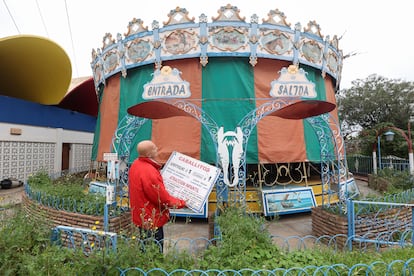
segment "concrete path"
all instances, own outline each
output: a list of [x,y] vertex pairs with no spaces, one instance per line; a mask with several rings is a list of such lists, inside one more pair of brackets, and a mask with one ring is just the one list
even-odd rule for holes
[[[304,237],[308,235],[312,235],[312,221],[310,212],[302,213],[284,215],[272,220],[268,220],[266,226],[269,232],[272,236],[289,237],[295,236]],[[209,238],[209,226],[207,220],[194,219],[188,220],[177,218],[175,222],[167,224],[165,228],[165,238],[176,239],[183,237],[192,238],[198,238],[200,237]],[[363,197],[370,195],[379,195],[379,193],[369,188],[367,182],[357,179],[356,182],[362,196]]]
[[0,188],[0,208],[15,204],[21,203],[22,198],[22,194],[24,190],[23,186],[18,186],[20,187],[16,187],[8,189],[4,189]]

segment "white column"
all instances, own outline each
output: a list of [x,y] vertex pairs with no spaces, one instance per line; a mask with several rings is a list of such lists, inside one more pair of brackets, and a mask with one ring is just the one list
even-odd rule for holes
[[376,151],[373,151],[372,155],[373,163],[373,168],[374,174],[377,174],[377,160]]
[[410,152],[409,155],[409,170],[411,175],[414,175],[414,161],[413,152]]

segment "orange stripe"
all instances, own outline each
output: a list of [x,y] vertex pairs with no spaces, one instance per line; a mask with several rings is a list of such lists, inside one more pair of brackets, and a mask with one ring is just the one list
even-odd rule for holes
[[[306,160],[306,147],[304,139],[304,130],[302,120],[289,120],[280,118],[273,116],[268,116],[260,121],[257,126],[258,146],[258,155],[260,164],[261,163],[297,162]],[[256,98],[270,98],[269,92],[271,88],[270,83],[279,77],[279,72],[283,67],[287,67],[291,64],[286,61],[282,61],[266,59],[259,59],[258,63],[254,68],[255,90]],[[256,106],[263,104],[263,102],[257,101]]]
[[96,161],[103,161],[103,153],[111,152],[112,139],[117,128],[118,122],[118,118],[120,95],[120,73],[106,80],[106,85],[103,92],[102,101],[100,105],[100,123],[100,136],[97,156]]
[[[158,161],[162,163],[166,162],[173,151],[177,151],[197,159],[200,159],[201,125],[198,120],[192,117],[172,117],[172,118],[153,120],[152,129],[152,139],[159,149]],[[191,99],[201,99],[202,95],[201,71],[202,69],[198,59],[184,59],[182,60],[165,62],[163,65],[167,65],[173,68],[177,68],[182,73],[181,78],[190,83]],[[200,107],[202,105],[198,100],[193,103]]]

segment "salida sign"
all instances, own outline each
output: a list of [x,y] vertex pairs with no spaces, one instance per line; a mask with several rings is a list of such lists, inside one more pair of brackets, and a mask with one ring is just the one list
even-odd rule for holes
[[271,89],[270,93],[271,97],[293,97],[316,98],[317,94],[315,88],[315,84],[309,81],[306,77],[306,72],[302,69],[294,65],[290,65],[288,69],[286,68],[282,68],[280,78],[271,82]]

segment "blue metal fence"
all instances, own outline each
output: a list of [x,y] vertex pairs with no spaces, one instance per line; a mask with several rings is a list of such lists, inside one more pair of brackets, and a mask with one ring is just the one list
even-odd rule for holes
[[99,203],[93,202],[93,203],[82,200],[77,201],[72,199],[64,198],[57,196],[52,196],[44,192],[33,191],[29,184],[25,184],[24,188],[27,196],[29,199],[36,201],[41,205],[60,210],[76,213],[94,215],[103,215],[105,208],[105,202]]
[[[378,261],[368,264],[361,263],[350,266],[341,263],[337,264],[315,266],[313,265],[302,267],[263,269],[256,270],[247,268],[238,270],[228,269],[221,270],[217,269],[200,270],[198,269],[189,270],[183,269],[178,269],[171,271],[167,271],[161,268],[144,269],[139,267],[117,268],[119,275],[130,275],[136,273],[139,275],[162,275],[166,276],[187,275],[241,275],[339,275],[414,275],[414,257],[407,260],[395,260],[389,263]],[[53,243],[59,244],[59,239],[65,236],[67,246],[71,248],[82,248],[83,252],[87,255],[94,250],[100,250],[104,247],[113,250],[116,254],[117,234],[78,228],[65,227],[59,226],[54,229]],[[273,236],[273,241],[278,240],[286,246],[280,247],[288,250],[302,250],[325,247],[331,249],[333,253],[339,250],[335,240],[343,238],[343,235],[336,236],[328,236],[316,237],[312,236],[300,237],[283,237]],[[177,253],[181,251],[185,251],[190,253],[195,253],[196,248],[200,250],[199,239],[186,239],[168,240],[163,241],[168,245],[166,249]],[[372,240],[382,246],[374,248],[378,251],[382,251],[387,248],[403,247],[408,245],[404,243],[394,243],[384,242],[383,233],[378,233]],[[368,251],[365,242],[360,242],[358,247],[354,246],[352,250]],[[202,238],[203,248],[206,249],[213,244],[214,240],[209,240]],[[80,242],[76,243],[71,235],[80,235],[84,239]],[[356,237],[352,236],[347,239],[347,246],[356,241]],[[141,244],[145,248],[145,240]]]
[[[347,210],[349,216],[348,221],[351,225],[347,236],[341,235],[316,237],[311,235],[303,237],[294,236],[290,237],[272,236],[272,241],[285,251],[304,250],[323,247],[330,249],[334,252],[343,247],[337,245],[343,242],[343,237],[347,238],[345,248],[366,252],[367,248],[366,244],[371,242],[377,245],[375,249],[381,251],[390,248],[412,246],[414,242],[413,224],[414,225],[413,204],[406,204],[414,199],[414,189],[400,194],[382,198],[382,202],[364,201],[350,201]],[[181,269],[168,272],[160,268],[154,268],[146,271],[140,268],[118,268],[119,275],[128,275],[135,272],[139,275],[358,275],[414,275],[414,258],[407,260],[395,260],[391,263],[377,262],[369,264],[357,264],[350,267],[344,264],[309,266],[301,268],[276,268],[272,270],[263,269],[259,270],[248,269],[236,270],[187,270]],[[54,243],[74,248],[81,248],[85,254],[104,248],[112,250],[116,253],[119,234],[88,229],[59,226],[53,230],[52,239]],[[384,209],[377,206],[410,207],[412,216],[409,223],[410,227],[401,228],[399,232],[395,230],[384,232],[372,233],[368,231],[366,235],[356,235],[355,228],[355,221],[361,220],[364,210],[380,214]],[[192,253],[196,251],[206,249],[217,242],[220,238],[219,232],[214,231],[217,237],[211,240],[203,238],[195,239],[182,238],[175,240],[165,240],[166,249],[175,252],[184,251]],[[347,162],[351,172],[363,174],[372,172],[372,158],[364,156],[350,156]],[[33,193],[26,186],[26,193],[33,199],[37,199],[40,204],[49,204],[58,209],[68,209],[59,201],[49,199],[40,201],[41,196]],[[384,223],[384,220],[374,219],[373,223]],[[81,237],[80,242],[74,242]]]
[[[347,201],[348,219],[348,245],[351,250],[354,241],[360,244],[366,245],[370,243],[375,245],[377,249],[387,246],[397,246],[401,247],[412,246],[414,243],[414,204],[407,203],[385,202],[360,201],[351,199]],[[360,229],[365,229],[365,233],[361,233],[357,234],[356,228]],[[374,232],[378,229],[384,230],[377,233]],[[411,208],[411,212],[406,212],[407,208]],[[411,217],[404,216],[404,212]]]

